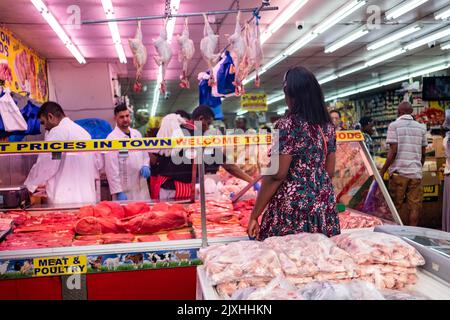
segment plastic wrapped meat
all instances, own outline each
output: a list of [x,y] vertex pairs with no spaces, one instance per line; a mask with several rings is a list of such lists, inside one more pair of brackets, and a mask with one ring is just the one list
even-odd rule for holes
[[287,277],[298,283],[304,283],[304,279],[309,280],[320,275],[329,279],[344,279],[353,277],[356,266],[351,256],[346,252],[338,247],[328,238],[322,234],[313,234],[305,233],[303,234],[290,235],[282,237],[273,237],[267,238],[264,242],[267,246],[277,252],[283,270]]
[[115,218],[97,217],[92,217],[89,216],[79,219],[75,225],[74,229],[77,234],[84,235],[92,235],[110,233],[121,233],[124,231],[120,224],[119,220]]
[[211,73],[211,76],[209,80],[209,85],[211,86],[216,82],[212,73],[213,66],[217,60],[220,56],[220,54],[216,54],[214,53],[218,44],[218,40],[219,36],[215,34],[210,25],[207,16],[203,13],[204,19],[204,36],[200,43],[200,49],[203,57],[206,62]]
[[400,289],[411,286],[417,282],[416,269],[415,267],[408,268],[384,264],[370,264],[368,265],[359,265],[356,272],[359,278],[361,279],[375,284],[376,287],[382,289]]
[[401,239],[395,236],[383,233],[366,231],[361,231],[348,234],[342,234],[331,238],[337,246],[349,253],[358,264],[389,264],[404,267],[414,267],[422,265],[426,262],[416,249]]
[[160,36],[156,39],[153,40],[154,45],[157,53],[154,57],[154,59],[157,65],[162,67],[162,80],[160,86],[160,91],[165,94],[166,89],[165,80],[165,76],[167,67],[172,57],[172,50],[168,41],[167,29],[167,19],[165,19],[164,24],[160,32]]
[[277,277],[265,286],[260,288],[252,287],[237,290],[232,296],[231,299],[236,300],[304,300],[302,296],[298,291],[298,290],[295,286],[285,279],[281,277]]
[[282,275],[282,270],[276,252],[268,248],[263,243],[252,241],[241,241],[224,245],[214,246],[204,249],[200,249],[199,257],[204,263],[206,272],[213,284],[218,284],[226,282],[240,281],[244,280],[253,279],[269,281],[277,276]]
[[386,300],[429,300],[429,298],[424,296],[421,294],[414,292],[407,292],[395,290],[382,290],[381,292]]
[[313,282],[308,284],[298,291],[307,300],[386,300],[373,284],[363,281],[355,280],[347,283],[339,283],[339,284],[327,282]]
[[339,218],[340,228],[343,229],[367,228],[371,228],[381,224],[382,226],[383,222],[379,218],[363,214],[359,214],[354,212],[346,211],[339,213]]
[[[138,25],[135,36],[134,38],[128,39],[130,49],[134,57],[133,61],[135,66],[137,70],[136,77],[136,83],[135,88],[140,88],[140,81],[145,63],[147,62],[147,52],[146,48],[143,43],[142,36],[141,25],[141,21],[138,21]],[[139,91],[138,89],[134,91]]]
[[182,34],[178,38],[178,42],[180,45],[180,49],[178,57],[179,61],[183,64],[182,67],[182,74],[180,77],[180,88],[189,88],[190,86],[188,76],[188,65],[189,61],[193,58],[195,51],[193,40],[189,38],[188,18],[185,18],[185,22],[184,27]]
[[148,234],[166,230],[181,228],[187,225],[187,220],[184,212],[161,212],[153,211],[134,216],[130,218],[123,219],[119,226],[123,227],[128,233],[137,234]]

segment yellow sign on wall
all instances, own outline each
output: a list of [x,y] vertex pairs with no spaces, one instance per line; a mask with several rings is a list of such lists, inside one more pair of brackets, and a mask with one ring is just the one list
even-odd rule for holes
[[86,256],[69,256],[65,257],[53,257],[33,258],[33,276],[37,277],[44,276],[66,275],[77,274],[83,274],[87,272],[87,261]]
[[30,98],[40,102],[48,101],[48,88],[47,67],[46,60],[41,57],[33,50],[27,47],[8,30],[4,27],[0,26],[0,62],[6,62],[11,70],[12,77],[12,81],[6,81],[5,85],[13,92],[30,92]]
[[267,97],[266,93],[248,93],[241,96],[241,106],[243,110],[251,111],[255,112],[258,111],[267,111],[268,109],[267,101]]

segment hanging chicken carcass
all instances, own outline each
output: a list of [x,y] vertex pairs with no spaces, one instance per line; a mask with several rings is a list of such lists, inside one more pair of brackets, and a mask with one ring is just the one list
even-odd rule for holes
[[154,57],[154,59],[157,65],[162,67],[162,80],[160,86],[160,91],[164,94],[166,90],[165,79],[166,68],[170,61],[172,57],[172,50],[168,41],[167,28],[167,19],[165,19],[163,28],[161,29],[160,34],[158,38],[153,40],[154,45],[157,53]]
[[129,45],[134,57],[133,61],[135,66],[137,70],[136,77],[136,81],[133,89],[137,92],[141,91],[142,86],[140,81],[142,74],[144,66],[147,60],[147,51],[144,45],[142,40],[141,21],[138,21],[138,27],[136,31],[135,37],[131,39],[128,39]]
[[[235,30],[234,34],[228,37],[228,39],[230,46],[230,52],[234,63],[235,69],[235,82],[234,84],[236,88],[236,95],[240,95],[243,91],[242,82],[242,76],[240,73],[241,67],[246,68],[245,64],[247,59],[245,59],[247,48],[246,40],[244,36],[243,38],[240,22],[241,11],[239,11],[236,17],[236,23]],[[241,66],[242,62],[244,65]]]
[[261,66],[263,58],[263,54],[262,47],[260,39],[259,20],[259,16],[256,16],[248,30],[248,63],[250,67],[255,69],[256,76],[255,81],[255,86],[258,87],[260,86],[259,70]]
[[218,44],[218,40],[219,36],[215,34],[210,25],[206,14],[203,14],[205,23],[204,28],[204,38],[201,39],[200,46],[201,52],[203,57],[207,63],[209,69],[211,73],[211,76],[209,81],[209,85],[212,85],[216,82],[212,73],[214,63],[216,62],[220,55],[214,53]]
[[178,42],[180,45],[180,51],[178,56],[179,62],[183,63],[182,70],[182,74],[180,77],[180,88],[189,88],[190,86],[188,76],[188,65],[189,61],[193,58],[195,51],[193,40],[189,38],[188,18],[185,18],[184,28],[182,34],[178,38]]

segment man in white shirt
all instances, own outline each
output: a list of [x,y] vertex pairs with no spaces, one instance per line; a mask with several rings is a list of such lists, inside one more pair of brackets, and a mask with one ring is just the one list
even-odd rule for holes
[[[109,184],[109,188],[114,200],[150,200],[150,195],[147,183],[147,179],[151,176],[149,153],[146,151],[131,151],[121,156],[118,151],[106,152],[105,159],[105,170]],[[140,132],[130,127],[131,122],[130,113],[125,104],[122,104],[115,107],[114,111],[116,126],[114,130],[108,135],[107,139],[114,140],[136,138],[142,138]]]
[[387,160],[380,173],[383,177],[386,172],[389,168],[390,179],[389,188],[391,196],[398,211],[400,212],[402,205],[406,199],[408,205],[409,225],[414,226],[418,226],[419,216],[422,206],[423,193],[422,178],[422,168],[425,161],[425,151],[427,144],[426,132],[427,132],[425,125],[421,124],[414,120],[412,116],[413,108],[409,102],[403,101],[398,108],[398,119],[389,125],[386,142],[390,147]]
[[[99,166],[94,154],[89,152],[75,152],[71,153],[61,153],[61,159],[54,159],[51,154],[40,154],[37,161],[33,166],[27,178],[24,183],[31,193],[35,192],[39,185],[46,185],[47,201],[51,204],[92,203],[96,203],[96,197],[95,180],[98,175]],[[67,117],[60,105],[54,102],[46,102],[41,106],[38,116],[42,125],[47,131],[44,141],[90,140],[92,138],[87,131]]]

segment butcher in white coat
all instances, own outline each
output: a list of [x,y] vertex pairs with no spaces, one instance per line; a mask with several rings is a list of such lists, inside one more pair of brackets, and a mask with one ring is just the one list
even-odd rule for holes
[[[130,151],[127,155],[123,156],[116,152],[107,152],[105,155],[105,169],[109,185],[110,191],[113,196],[113,200],[150,200],[150,196],[147,181],[151,174],[150,169],[150,162],[148,152],[144,151]],[[142,135],[137,130],[130,128],[131,119],[130,114],[125,104],[120,104],[114,110],[116,125],[115,129],[108,135],[107,139],[114,140],[136,138],[142,138]]]
[[[31,193],[35,192],[38,186],[45,185],[47,195],[48,203],[52,204],[95,203],[96,199],[95,179],[98,175],[98,164],[96,160],[95,154],[89,152],[61,153],[61,159],[52,159],[52,154],[40,154],[37,161],[33,166],[27,178],[24,183]],[[41,123],[47,131],[44,141],[91,140],[90,134],[80,126],[65,116],[64,112],[60,105],[54,102],[47,102],[42,105],[38,114]]]

